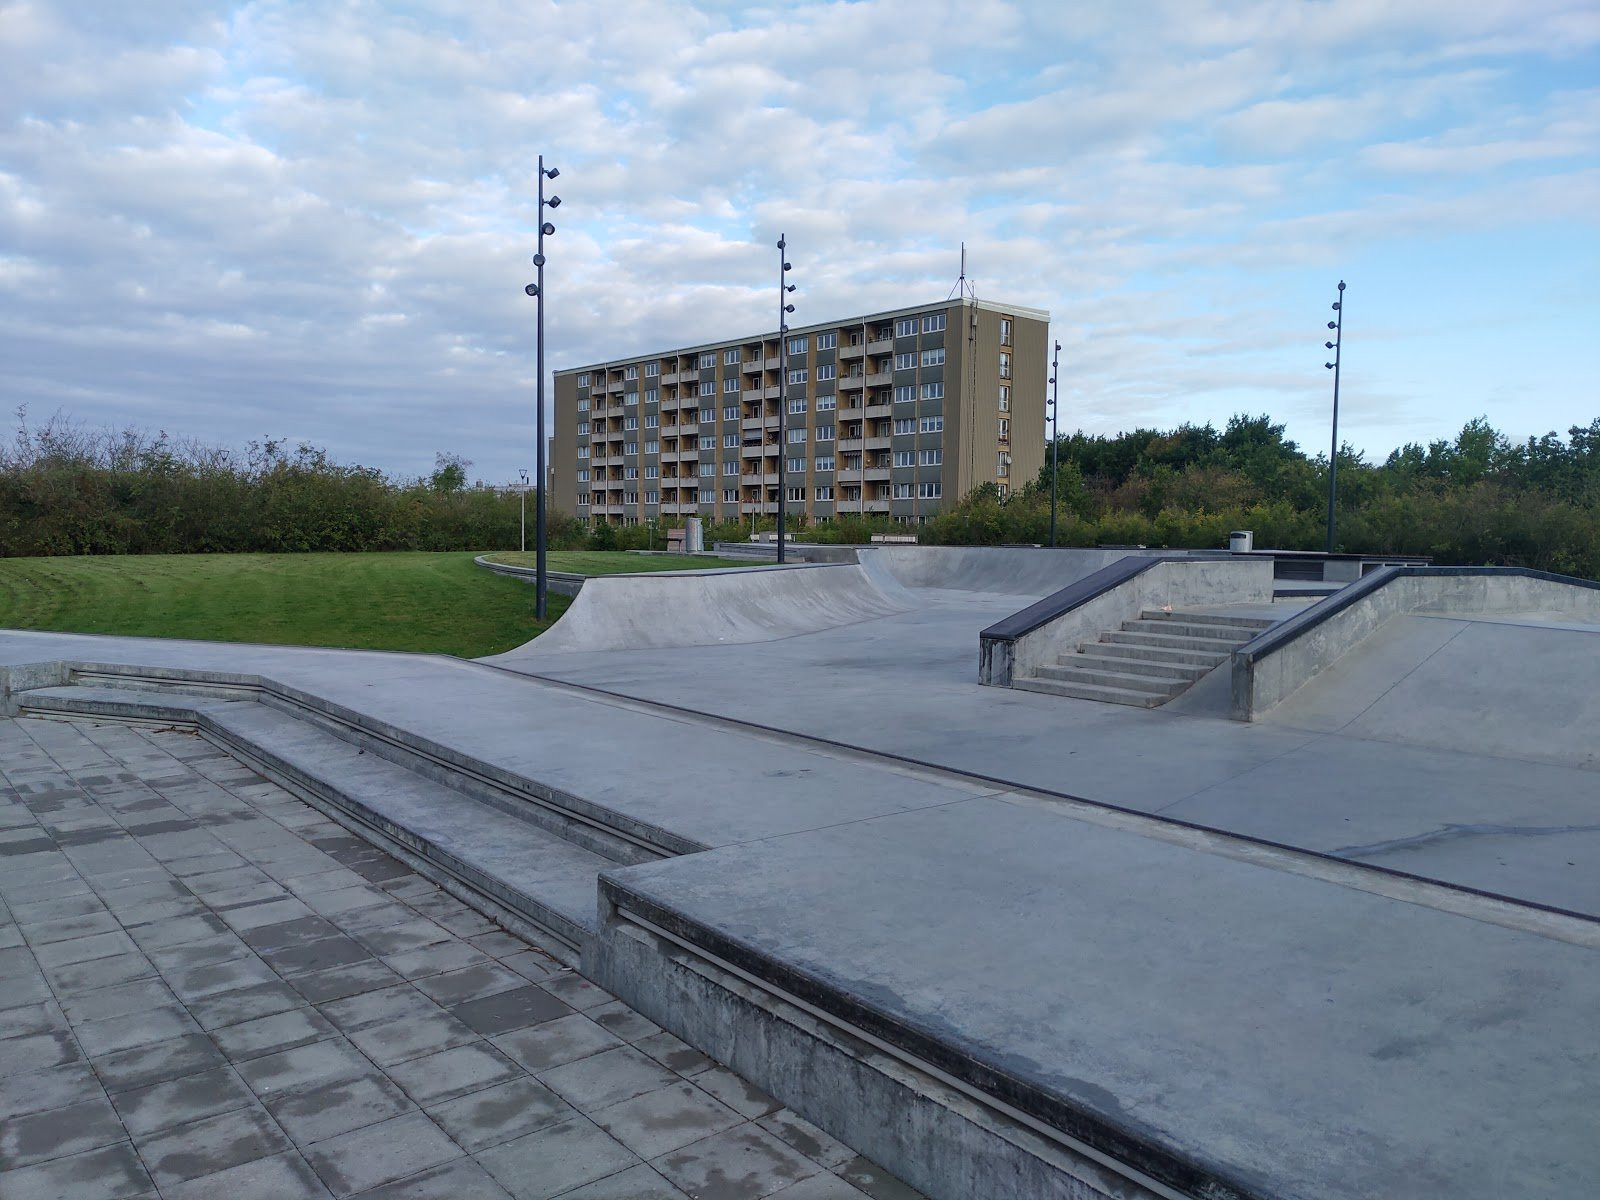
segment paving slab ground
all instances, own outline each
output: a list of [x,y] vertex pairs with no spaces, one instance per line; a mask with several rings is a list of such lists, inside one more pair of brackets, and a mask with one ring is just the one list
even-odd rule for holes
[[697,1196],[709,1200],[906,1200],[918,1194],[607,994],[193,734],[182,731],[0,719],[0,1198],[7,1200],[386,1198],[632,1200]]

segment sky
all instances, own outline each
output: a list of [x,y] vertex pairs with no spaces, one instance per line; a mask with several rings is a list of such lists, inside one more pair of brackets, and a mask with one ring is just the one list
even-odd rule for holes
[[534,464],[535,304],[522,291],[532,277],[538,156],[560,169],[546,273],[548,370],[772,329],[779,232],[787,234],[798,325],[945,299],[956,283],[962,243],[979,298],[1047,309],[1061,344],[1061,428],[1101,433],[1268,413],[1307,449],[1327,453],[1333,392],[1325,323],[1346,280],[1340,438],[1376,460],[1404,442],[1447,438],[1480,415],[1517,440],[1600,418],[1600,7],[1591,0],[1054,0],[898,0],[750,5],[712,0],[58,0],[0,0],[0,401],[36,424],[59,412],[92,428],[130,426],[228,447],[278,437],[405,478],[428,474],[440,452],[470,460],[469,477],[497,484]]

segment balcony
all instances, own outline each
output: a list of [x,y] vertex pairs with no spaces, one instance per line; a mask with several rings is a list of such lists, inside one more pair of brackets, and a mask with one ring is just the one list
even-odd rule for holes
[[888,435],[879,435],[869,437],[865,439],[865,448],[870,450],[875,449],[881,450],[888,449],[891,444],[891,437]]
[[661,385],[674,384],[678,382],[679,376],[676,371],[670,371],[662,374],[659,378]]
[[863,511],[871,513],[888,513],[890,510],[890,501],[887,499],[870,499],[863,502],[861,507]]
[[891,469],[886,466],[881,467],[869,467],[864,470],[864,480],[871,481],[888,482],[891,477]]
[[837,386],[839,391],[858,389],[864,387],[868,377],[864,374],[857,374],[840,375],[837,380]]
[[775,502],[753,502],[745,501],[740,503],[740,512],[746,514],[774,514],[778,513],[779,505]]
[[741,459],[754,459],[762,457],[764,447],[758,444],[756,445],[746,445],[741,448]]
[[780,385],[767,385],[763,390],[762,394],[765,399],[775,399],[780,397]]
[[892,371],[885,370],[870,373],[865,376],[865,381],[868,387],[892,386],[893,375]]
[[865,347],[868,353],[892,353],[894,346],[894,338],[890,336],[868,341]]
[[745,374],[759,374],[764,368],[764,364],[762,360],[758,358],[745,361],[741,363],[741,371]]
[[842,360],[862,357],[865,351],[865,346],[859,342],[855,344],[839,346],[837,350],[838,359]]
[[869,404],[861,415],[869,419],[875,418],[880,419],[892,417],[893,403]]
[[760,416],[744,418],[741,423],[741,429],[748,431],[758,431],[765,428],[765,420],[767,419]]
[[837,453],[842,454],[850,452],[860,452],[864,448],[862,439],[858,438],[846,438],[837,441],[836,446]]

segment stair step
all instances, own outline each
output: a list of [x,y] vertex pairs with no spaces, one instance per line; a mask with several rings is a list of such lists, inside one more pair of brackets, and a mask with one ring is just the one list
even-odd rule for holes
[[1107,631],[1101,635],[1101,643],[1108,643],[1218,653],[1226,656],[1241,643],[1234,640],[1125,630]]
[[1067,683],[1047,678],[1028,676],[1014,680],[1012,686],[1019,689],[1046,693],[1072,698],[1114,703],[1147,708],[1155,707],[1166,701],[1167,697],[1163,694],[1092,684]]
[[1145,610],[1140,613],[1139,620],[1156,621],[1199,621],[1207,624],[1233,626],[1259,632],[1277,623],[1277,619],[1241,615],[1185,612],[1181,610]]
[[1224,641],[1234,645],[1241,645],[1255,637],[1257,632],[1239,626],[1210,624],[1197,620],[1169,621],[1155,621],[1139,619],[1122,622],[1121,631],[1136,632],[1166,636],[1196,637]]
[[1230,656],[1232,649],[1202,650],[1181,649],[1134,642],[1107,641],[1084,643],[1082,648],[1084,652],[1107,657],[1126,658],[1150,662],[1213,667]]
[[599,873],[619,863],[486,802],[418,774],[278,708],[254,701],[118,688],[72,686],[32,690],[15,694],[23,715],[196,722],[224,748],[351,823],[364,827],[421,861],[428,873],[452,878],[550,935],[576,957],[597,932],[596,894]]
[[1090,643],[1084,652],[1058,655],[1058,665],[1139,675],[1164,680],[1192,682],[1212,670],[1212,664],[1195,664],[1143,659],[1093,652],[1103,647],[1101,643]]
[[1168,679],[1128,672],[1087,667],[1072,664],[1059,666],[1040,666],[1036,672],[1037,676],[1065,683],[1081,683],[1120,688],[1126,690],[1147,692],[1169,699],[1186,688],[1191,681],[1187,679]]

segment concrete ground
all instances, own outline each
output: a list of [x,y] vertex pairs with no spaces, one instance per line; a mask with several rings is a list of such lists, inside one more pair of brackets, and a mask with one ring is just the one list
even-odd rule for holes
[[632,1200],[677,1197],[813,1200],[915,1197],[915,1193],[734,1075],[191,733],[107,725],[0,719],[0,1196],[6,1200],[386,1198]]

